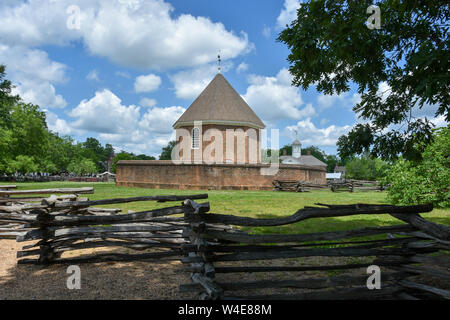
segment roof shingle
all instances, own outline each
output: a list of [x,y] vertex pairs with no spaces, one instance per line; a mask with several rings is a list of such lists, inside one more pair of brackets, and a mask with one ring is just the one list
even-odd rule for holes
[[239,125],[253,127],[260,129],[265,128],[265,125],[244,100],[229,83],[222,74],[218,73],[215,77],[208,85],[195,101],[191,105],[175,123],[172,127],[177,128],[192,125],[194,121],[202,121],[206,124],[222,124]]

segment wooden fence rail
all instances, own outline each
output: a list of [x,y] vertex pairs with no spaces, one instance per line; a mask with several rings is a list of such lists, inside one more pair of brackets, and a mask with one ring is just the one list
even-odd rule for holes
[[[414,277],[422,275],[450,281],[450,260],[441,258],[437,265],[428,254],[450,249],[450,227],[425,220],[418,214],[429,212],[434,208],[430,205],[410,206],[401,207],[386,205],[321,205],[321,207],[307,207],[288,217],[272,219],[259,219],[220,214],[206,213],[206,209],[192,200],[185,200],[183,206],[186,225],[182,234],[191,240],[181,246],[186,256],[182,259],[192,273],[192,283],[180,285],[180,292],[196,292],[199,299],[336,299],[449,298],[450,291],[417,282]],[[227,230],[219,231],[211,227],[215,224],[225,224],[248,227],[277,226],[295,223],[308,219],[346,216],[360,214],[368,215],[381,214],[388,214],[406,223],[392,226],[363,228],[352,230],[299,234],[244,234]],[[320,278],[302,278],[279,279],[270,275],[275,272],[339,271],[366,268],[372,265],[384,268],[381,274],[382,290],[369,290],[366,284],[368,275],[342,275]],[[277,265],[263,266],[247,265],[253,261],[274,261],[281,262],[300,257],[361,257],[365,259],[364,263],[345,263],[329,265]],[[268,274],[263,280],[249,281],[242,280],[229,282],[220,280],[220,274],[241,273],[254,273],[263,272]],[[268,289],[288,289],[292,291],[288,294],[283,292],[258,294]],[[438,270],[436,266],[446,264],[448,269]],[[375,239],[371,236],[381,236],[381,239]],[[247,292],[256,290],[256,294]],[[238,264],[230,265],[230,261]]]
[[[150,260],[159,259],[179,259],[182,253],[181,244],[186,242],[182,234],[183,228],[186,224],[181,217],[171,217],[184,212],[182,206],[172,206],[139,212],[124,214],[118,214],[120,209],[92,208],[91,205],[117,204],[138,201],[155,201],[159,202],[176,201],[182,201],[186,199],[207,199],[207,194],[179,196],[174,195],[164,196],[155,196],[97,200],[93,201],[59,201],[53,197],[47,198],[40,203],[0,206],[0,238],[15,238],[17,242],[36,241],[32,244],[24,246],[22,250],[17,251],[18,263],[23,264],[83,263],[85,262]],[[101,253],[73,258],[61,258],[62,253],[69,251],[82,249],[99,248],[104,247],[122,247],[136,250],[155,249],[149,252],[135,254],[109,253]],[[204,203],[201,212],[209,209],[209,203]],[[215,226],[210,226],[214,230],[224,230]],[[39,256],[32,260],[31,256]]]

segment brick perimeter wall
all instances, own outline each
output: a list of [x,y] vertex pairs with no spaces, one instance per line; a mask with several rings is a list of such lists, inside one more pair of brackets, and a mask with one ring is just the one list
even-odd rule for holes
[[302,180],[318,184],[326,184],[326,169],[307,166],[280,164],[277,175],[261,175],[261,168],[269,166],[260,164],[250,165],[224,164],[217,165],[195,164],[175,164],[170,161],[118,161],[117,166],[116,185],[121,186],[154,188],[161,189],[192,189],[197,190],[201,189],[208,190],[233,189],[238,190],[273,190],[272,180]]

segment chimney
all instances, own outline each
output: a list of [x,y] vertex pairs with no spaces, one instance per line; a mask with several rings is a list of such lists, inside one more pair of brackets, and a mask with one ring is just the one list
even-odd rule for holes
[[307,155],[311,155],[311,151],[309,150],[307,150]]

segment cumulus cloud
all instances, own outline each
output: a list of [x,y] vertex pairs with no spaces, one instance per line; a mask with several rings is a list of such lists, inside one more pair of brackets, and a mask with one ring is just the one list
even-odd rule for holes
[[140,107],[133,105],[126,106],[121,99],[108,89],[104,89],[95,93],[95,96],[88,100],[83,100],[76,108],[71,111],[69,115],[74,118],[74,121],[68,124],[63,120],[55,118],[54,116],[50,119],[52,128],[60,133],[59,128],[69,127],[72,130],[78,130],[86,132],[93,132],[97,133],[100,140],[109,142],[118,150],[125,150],[136,153],[142,153],[156,155],[160,153],[162,148],[172,139],[174,134],[172,126],[185,110],[185,109],[179,106],[172,106],[164,108],[153,107],[146,109],[142,114]]
[[52,44],[66,45],[75,40],[81,40],[85,46],[92,54],[105,57],[114,62],[127,67],[163,69],[181,67],[194,67],[214,61],[219,49],[224,59],[231,59],[248,52],[253,46],[249,41],[246,33],[237,34],[226,29],[222,23],[213,21],[205,17],[195,17],[189,14],[182,14],[172,17],[174,9],[170,3],[159,0],[112,1],[108,0],[78,0],[75,5],[79,10],[68,12],[67,8],[75,3],[71,0],[48,1],[30,0],[28,2],[2,8],[0,18],[2,25],[0,36],[3,42],[14,45],[36,46]]
[[[218,68],[216,64],[209,64],[207,65],[191,69],[181,71],[169,77],[172,82],[173,82],[176,96],[183,99],[195,99],[206,87],[211,81],[218,72]],[[226,72],[232,68],[233,64],[229,62],[222,64],[222,72]]]
[[13,94],[19,94],[25,102],[36,104],[44,108],[50,107],[55,108],[64,108],[67,104],[64,98],[56,93],[54,85],[67,82],[66,71],[67,67],[63,64],[50,60],[46,52],[40,50],[27,48],[19,46],[10,46],[0,44],[0,64],[5,64],[7,68],[8,79],[12,81],[15,86],[13,90]]
[[301,2],[300,0],[285,0],[284,3],[283,8],[279,15],[277,19],[277,25],[279,28],[283,28],[287,25],[289,25],[292,21],[296,19],[297,15],[297,10],[300,8]]
[[100,77],[99,79],[98,71],[94,69],[95,70],[91,70],[86,77],[86,79],[93,81],[101,82],[100,81]]
[[240,63],[236,69],[237,72],[239,73],[247,71],[249,66],[248,65],[247,63],[242,62],[241,65]]
[[145,107],[152,107],[156,105],[157,103],[158,102],[154,99],[150,98],[143,97],[145,98],[141,98],[139,102],[139,105]]
[[285,119],[293,119],[298,120],[308,116],[313,116],[315,111],[311,104],[302,109],[299,108],[303,105],[303,101],[299,89],[291,85],[292,77],[288,70],[283,68],[279,72],[275,77],[256,76],[254,75],[249,78],[250,85],[243,97],[255,112],[265,121],[273,121]]
[[323,128],[317,128],[312,122],[310,118],[300,121],[296,125],[285,127],[284,134],[295,138],[295,130],[299,131],[298,132],[299,138],[302,142],[302,144],[306,145],[325,146],[335,147],[337,141],[340,136],[347,133],[351,130],[351,126],[348,125],[344,126],[339,126],[331,125],[327,127]]
[[138,76],[135,81],[134,86],[135,91],[139,93],[142,92],[150,92],[154,91],[158,89],[161,83],[161,78],[158,76],[153,74],[150,74],[146,75]]
[[43,110],[46,114],[47,125],[49,130],[53,132],[59,133],[61,135],[67,135],[72,133],[73,131],[69,124],[68,124],[66,120],[60,118],[54,113],[48,110]]
[[142,118],[139,124],[140,128],[145,131],[170,134],[173,130],[172,126],[181,116],[184,112],[185,108],[178,106],[170,106],[172,107],[160,108],[153,108],[145,113]]
[[120,133],[132,129],[136,126],[140,115],[140,108],[133,105],[128,106],[122,105],[122,100],[108,89],[104,89],[104,90],[96,92],[94,97],[88,100],[81,101],[79,105],[70,112],[70,115],[76,119],[72,126],[79,129],[100,133]]

